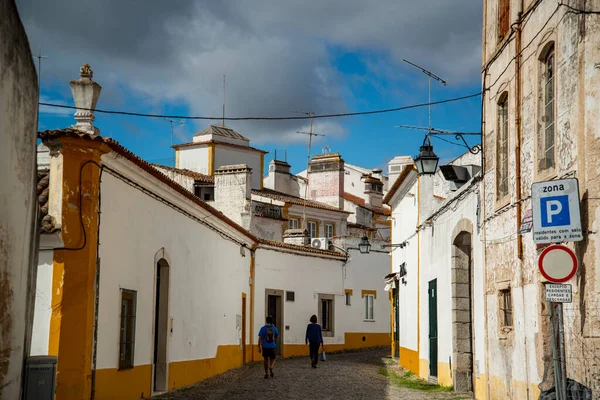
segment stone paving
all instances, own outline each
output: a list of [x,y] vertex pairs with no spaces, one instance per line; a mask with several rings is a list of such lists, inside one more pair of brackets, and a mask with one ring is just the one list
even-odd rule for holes
[[250,364],[204,381],[195,385],[164,394],[156,399],[171,399],[176,400],[187,399],[210,400],[225,399],[229,400],[272,399],[381,399],[429,400],[440,399],[467,399],[468,395],[459,395],[455,393],[438,393],[424,392],[397,386],[391,382],[389,378],[381,374],[382,370],[393,361],[389,357],[389,348],[328,355],[326,362],[319,362],[317,369],[312,369],[308,357],[281,360],[277,360],[274,371],[275,377],[271,379],[265,379],[262,363]]

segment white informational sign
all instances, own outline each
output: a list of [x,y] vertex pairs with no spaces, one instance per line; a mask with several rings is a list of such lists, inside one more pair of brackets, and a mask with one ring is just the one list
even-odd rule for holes
[[536,244],[581,241],[583,238],[580,213],[580,204],[578,182],[576,178],[570,178],[568,179],[556,180],[534,183],[532,189],[533,233],[533,239]]
[[550,302],[559,303],[572,303],[572,286],[569,284],[545,284],[546,292],[546,300]]

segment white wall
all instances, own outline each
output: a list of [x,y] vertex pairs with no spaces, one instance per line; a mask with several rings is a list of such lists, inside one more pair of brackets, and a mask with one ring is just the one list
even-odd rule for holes
[[[241,258],[239,246],[165,204],[156,200],[105,172],[102,179],[102,208],[100,234],[100,294],[97,368],[117,368],[118,362],[120,299],[120,288],[137,290],[137,307],[135,365],[152,364],[154,304],[155,254],[164,247],[170,266],[169,315],[173,322],[173,331],[168,338],[168,362],[215,357],[218,345],[239,344],[238,331],[236,327],[236,315],[241,314],[241,292],[249,293],[249,253]],[[126,220],[136,223],[122,223]]]
[[205,146],[182,147],[178,149],[178,163],[177,167],[181,169],[187,169],[205,174],[209,174],[209,149]]
[[50,322],[52,311],[52,304],[51,306],[52,294],[53,260],[53,251],[49,250],[39,252],[35,302],[35,306],[31,347],[30,351],[30,355],[48,355],[49,347],[49,340]]
[[245,164],[252,169],[252,189],[261,189],[261,153],[255,151],[251,151],[222,146],[215,144],[215,170],[222,166],[241,164]]
[[408,245],[402,249],[398,247],[391,249],[392,255],[392,272],[399,272],[401,263],[406,263],[407,274],[405,278],[407,284],[403,285],[399,280],[399,323],[400,327],[399,338],[400,346],[414,351],[418,351],[418,289],[419,285],[418,278],[418,239],[415,233],[418,219],[418,206],[417,189],[418,185],[416,179],[406,192],[414,196],[406,195],[398,198],[392,206],[392,243],[397,244],[407,241]]
[[[388,333],[390,317],[388,295],[384,290],[383,277],[387,273],[388,263],[380,261],[388,257],[385,253],[360,256],[357,251],[351,251],[352,260],[343,268],[343,261],[289,254],[277,251],[259,248],[256,253],[255,321],[254,333],[264,324],[265,311],[265,289],[295,291],[295,302],[283,301],[284,313],[284,327],[279,327],[283,334],[285,344],[304,344],[306,329],[310,316],[315,314],[319,317],[318,294],[335,294],[334,337],[324,337],[325,344],[343,344],[345,332],[368,333],[374,332]],[[374,312],[375,322],[364,322],[364,300],[360,296],[362,290],[377,290],[377,298],[374,304]],[[353,289],[353,294],[350,307],[345,305],[344,289]],[[289,331],[285,331],[285,325],[289,325]]]
[[0,31],[2,35],[0,42],[0,75],[2,79],[0,86],[0,171],[3,171],[0,188],[0,317],[2,324],[0,335],[0,389],[4,399],[19,399],[21,390],[21,376],[23,368],[23,357],[29,351],[27,337],[31,327],[33,308],[33,296],[28,287],[34,283],[37,250],[35,226],[37,222],[35,217],[38,200],[35,194],[36,180],[36,141],[38,89],[34,64],[27,39],[13,0],[1,0]]

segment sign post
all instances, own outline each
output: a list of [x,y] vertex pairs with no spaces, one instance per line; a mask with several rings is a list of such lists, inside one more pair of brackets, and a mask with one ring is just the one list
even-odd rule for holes
[[[545,244],[581,241],[583,236],[580,213],[580,206],[578,182],[576,178],[565,179],[534,183],[532,189],[533,241],[537,244]],[[554,360],[555,391],[557,400],[567,400],[566,393],[566,370],[563,319],[563,303],[570,303],[572,299],[572,288],[570,284],[564,284],[575,276],[578,266],[577,257],[571,249],[562,245],[555,244],[548,247],[539,255],[538,264],[541,275],[549,282],[545,285],[546,297],[549,306],[552,332],[552,344]]]

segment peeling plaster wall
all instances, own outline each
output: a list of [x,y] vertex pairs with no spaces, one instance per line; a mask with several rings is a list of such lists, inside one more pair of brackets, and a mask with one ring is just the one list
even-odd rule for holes
[[14,2],[10,0],[1,0],[0,5],[0,82],[0,168],[3,172],[0,187],[0,269],[0,367],[0,397],[8,399],[20,399],[23,361],[29,350],[35,286],[35,266],[37,261],[36,220],[37,199],[35,195],[36,179],[36,141],[38,89],[35,70],[28,42]]
[[[497,80],[497,84],[486,93],[484,106],[485,175],[486,283],[490,389],[490,398],[532,398],[541,390],[553,386],[551,351],[549,336],[548,314],[541,277],[536,264],[539,253],[529,233],[523,235],[523,259],[517,258],[517,239],[516,200],[530,196],[531,183],[570,175],[579,179],[583,229],[597,232],[600,189],[598,178],[600,174],[600,114],[598,103],[600,80],[600,15],[576,15],[563,6],[551,17],[557,8],[557,2],[544,0],[531,15],[523,28],[522,43],[526,47],[522,56],[521,83],[522,87],[521,196],[516,192],[516,154],[515,65],[512,59],[515,54],[515,40],[511,41],[489,69],[486,78],[486,87]],[[569,377],[583,383],[596,385],[595,390],[600,390],[600,383],[592,378],[590,359],[600,357],[600,347],[591,336],[600,335],[600,326],[591,326],[598,320],[600,284],[597,249],[600,240],[597,233],[592,233],[576,244],[568,244],[575,250],[580,262],[580,269],[576,277],[569,282],[573,285],[573,303],[565,311],[569,324],[566,328],[567,354],[583,353],[581,362],[572,362],[568,369]],[[555,74],[556,169],[545,172],[538,170],[538,136],[542,121],[541,97],[542,57],[545,46],[551,41],[555,42]],[[498,201],[495,196],[497,107],[500,94],[508,92],[509,114],[509,195],[507,201]],[[497,0],[488,0],[484,36],[484,65],[498,49],[496,36]],[[515,326],[503,333],[498,324],[498,290],[511,287]],[[518,0],[511,1],[511,23],[516,21]],[[593,7],[592,2],[570,2],[577,7]],[[523,200],[522,214],[531,207],[531,200]],[[524,6],[528,7],[533,3],[528,0]]]
[[260,217],[253,215],[252,220],[251,229],[250,231],[259,238],[264,239],[282,242],[283,240],[283,225],[285,221],[275,219]]

